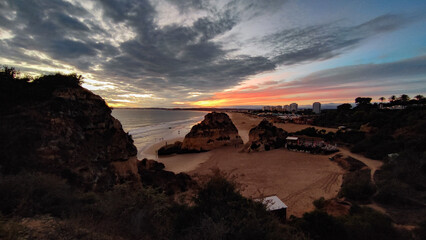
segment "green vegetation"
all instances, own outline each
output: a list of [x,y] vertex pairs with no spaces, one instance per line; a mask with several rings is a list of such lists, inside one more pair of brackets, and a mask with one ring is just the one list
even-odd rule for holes
[[317,210],[304,214],[302,218],[295,218],[291,221],[290,225],[302,230],[312,239],[318,240],[333,239],[367,240],[369,239],[373,240],[402,239],[406,239],[406,235],[403,233],[398,231],[392,226],[392,222],[390,218],[380,213],[369,208],[362,208],[356,205],[352,207],[349,215],[341,217],[334,217],[321,210]]
[[4,105],[11,102],[15,104],[18,104],[26,102],[45,100],[49,98],[54,90],[64,88],[71,88],[80,86],[83,82],[83,77],[74,73],[65,75],[58,73],[51,75],[43,75],[35,78],[27,76],[21,77],[19,72],[14,68],[10,68],[5,66],[0,69],[0,104]]
[[[426,100],[422,95],[418,95],[411,99],[407,94],[403,94],[399,97],[391,96],[388,103],[383,103],[386,98],[380,98],[382,108],[377,103],[371,104],[371,98],[359,98],[355,100],[357,106],[352,109],[350,104],[342,104],[335,110],[324,111],[315,121],[316,125],[329,127],[346,126],[347,130],[339,130],[334,137],[335,141],[349,145],[352,152],[359,153],[373,159],[382,160],[384,164],[381,170],[376,172],[375,180],[377,187],[377,192],[374,196],[374,200],[381,204],[385,204],[394,218],[402,223],[418,223],[423,220],[426,213],[426,114]],[[374,192],[368,180],[367,173],[349,175],[343,184],[341,193],[349,198],[363,201]],[[395,106],[403,106],[402,109],[391,109]],[[424,217],[417,217],[417,214]]]
[[42,238],[58,239],[67,236],[74,238],[78,238],[82,236],[93,239],[138,239],[142,236],[146,239],[305,239],[304,234],[289,226],[281,225],[274,215],[266,211],[265,206],[260,203],[243,197],[239,192],[235,182],[221,173],[217,171],[201,186],[191,204],[179,204],[163,193],[156,189],[133,184],[130,182],[115,186],[112,190],[104,192],[82,192],[68,185],[66,181],[58,177],[46,174],[36,173],[25,173],[0,177],[0,211],[3,216],[0,220],[0,236],[7,239],[12,235],[17,238],[22,237],[31,230],[19,231],[28,227],[20,219],[26,216],[35,220],[42,216],[53,216],[55,227],[49,226],[49,233]]
[[351,200],[366,202],[368,202],[372,196],[375,192],[375,186],[372,184],[370,176],[370,169],[361,169],[363,170],[358,170],[348,173],[344,175],[343,181],[339,195],[342,197],[345,197]]

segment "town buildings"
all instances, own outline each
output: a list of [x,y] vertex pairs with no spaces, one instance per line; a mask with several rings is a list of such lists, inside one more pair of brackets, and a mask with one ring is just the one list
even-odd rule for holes
[[292,112],[293,111],[297,112],[298,108],[298,104],[296,103],[291,103],[290,106],[290,111]]

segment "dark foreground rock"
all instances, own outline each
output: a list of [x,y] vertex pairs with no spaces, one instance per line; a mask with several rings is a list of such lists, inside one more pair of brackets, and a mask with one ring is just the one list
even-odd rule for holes
[[146,185],[151,186],[155,188],[160,188],[160,190],[164,191],[167,195],[171,195],[178,192],[182,192],[186,191],[191,187],[195,185],[195,183],[188,174],[183,173],[175,174],[172,172],[164,170],[164,164],[158,162],[153,160],[144,159],[138,162],[138,172],[140,176],[141,182]]
[[124,132],[119,121],[111,116],[111,110],[100,96],[94,94],[78,85],[61,84],[62,75],[54,75],[39,79],[34,83],[22,83],[17,80],[6,81],[8,89],[2,87],[1,92],[7,94],[8,91],[15,91],[18,96],[25,88],[26,96],[16,97],[10,96],[2,102],[2,107],[0,111],[0,171],[4,174],[13,174],[23,171],[38,171],[58,175],[65,178],[73,185],[81,187],[87,190],[92,189],[100,190],[111,187],[117,180],[117,175],[111,163],[125,161],[138,152],[130,136]]
[[280,128],[275,127],[272,123],[265,119],[259,123],[259,125],[251,129],[249,133],[249,140],[244,148],[246,152],[257,151],[266,151],[270,150],[284,147],[286,140],[287,132]]

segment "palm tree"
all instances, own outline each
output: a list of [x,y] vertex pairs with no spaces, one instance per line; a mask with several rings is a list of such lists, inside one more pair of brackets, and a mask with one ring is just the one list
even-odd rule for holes
[[389,97],[389,101],[392,102],[394,102],[396,100],[396,96],[395,95],[391,95],[393,96]]
[[383,104],[383,101],[387,98],[383,97],[380,97],[379,99]]

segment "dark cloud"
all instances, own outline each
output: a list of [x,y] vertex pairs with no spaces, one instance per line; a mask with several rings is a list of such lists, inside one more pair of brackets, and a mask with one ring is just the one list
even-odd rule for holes
[[22,56],[21,60],[26,62],[31,61],[31,57],[24,53],[27,50],[35,50],[49,56],[54,59],[66,62],[83,70],[88,69],[95,59],[101,52],[106,53],[114,53],[113,47],[107,43],[102,43],[92,39],[93,35],[99,33],[100,28],[92,23],[88,24],[78,19],[84,18],[85,19],[92,17],[83,7],[60,0],[45,1],[39,0],[15,0],[11,1],[3,1],[1,4],[4,11],[11,13],[11,16],[1,26],[6,29],[10,30],[16,37],[2,41],[2,48],[6,47],[20,53],[14,56]]
[[357,46],[361,41],[383,32],[393,31],[400,28],[411,20],[403,15],[389,15],[383,15],[356,26],[348,27],[340,27],[335,24],[320,25],[303,28],[289,29],[264,37],[261,41],[270,45],[274,46],[273,61],[278,64],[290,65],[307,61],[323,60],[331,58],[341,54],[346,50]]
[[366,64],[329,69],[313,73],[294,82],[284,84],[282,88],[300,87],[315,88],[336,87],[343,86],[343,88],[347,88],[347,84],[357,84],[365,86],[385,86],[413,84],[422,85],[423,89],[416,89],[419,91],[425,91],[426,87],[422,84],[425,80],[426,70],[426,56],[421,56],[400,61],[377,64]]
[[[151,18],[139,18],[137,13],[130,16],[123,13],[123,8],[116,8],[107,1],[101,1],[105,16],[121,21],[126,21],[130,24],[135,24],[132,28],[136,30],[137,35],[135,39],[125,42],[120,46],[121,54],[104,64],[104,68],[111,73],[125,74],[141,80],[137,84],[152,89],[155,84],[162,85],[160,82],[152,84],[149,79],[156,79],[160,77],[167,80],[168,86],[178,86],[201,91],[222,89],[234,85],[247,76],[269,70],[273,70],[275,66],[265,57],[238,56],[232,59],[227,58],[228,51],[223,50],[222,45],[210,41],[214,37],[230,30],[237,24],[237,19],[227,10],[213,17],[205,17],[197,19],[191,26],[170,25],[160,28],[155,25]],[[136,4],[132,1],[123,4],[125,9],[135,9],[136,7],[127,4]],[[154,14],[155,10],[149,7],[144,7],[148,15]],[[145,26],[138,29],[136,23]],[[149,2],[142,3],[143,7]],[[176,3],[183,4],[183,2]]]
[[[15,36],[10,39],[0,40],[0,50],[14,60],[21,60],[34,65],[38,63],[54,65],[47,59],[27,54],[27,50],[36,50],[47,55],[55,60],[61,61],[102,79],[107,79],[117,84],[126,83],[125,89],[156,91],[160,97],[181,97],[190,91],[207,92],[218,91],[235,85],[253,75],[274,70],[277,65],[287,65],[330,58],[358,45],[361,41],[382,32],[393,31],[407,24],[410,20],[400,15],[384,15],[356,26],[344,27],[334,24],[288,29],[258,40],[258,45],[273,48],[273,52],[261,56],[239,55],[235,51],[225,48],[227,43],[215,41],[220,36],[229,32],[242,22],[256,17],[263,13],[270,13],[280,9],[286,1],[231,0],[219,6],[215,1],[201,0],[170,0],[181,12],[195,17],[191,23],[183,25],[173,24],[162,26],[157,25],[158,12],[150,0],[96,0],[96,10],[101,10],[102,22],[80,5],[63,0],[0,0],[0,27],[9,30]],[[111,41],[117,33],[130,36],[119,41]],[[200,15],[190,15],[200,10],[208,13]],[[103,71],[94,71],[94,67],[100,67]],[[240,45],[238,50],[243,50]]]

